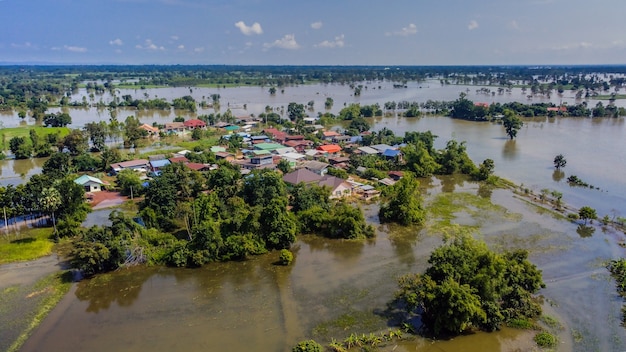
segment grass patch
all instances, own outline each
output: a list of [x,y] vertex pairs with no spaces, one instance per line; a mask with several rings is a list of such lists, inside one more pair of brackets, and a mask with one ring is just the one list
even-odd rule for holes
[[528,330],[532,330],[537,328],[536,324],[532,321],[527,319],[513,319],[507,323],[508,326],[512,328]]
[[[459,192],[457,193],[441,193],[434,197],[431,201],[427,202],[425,207],[428,213],[427,217],[428,221],[426,225],[428,233],[448,235],[456,235],[462,233],[466,233],[471,234],[476,232],[479,228],[480,223],[490,221],[494,217],[514,221],[520,221],[521,215],[508,212],[504,207],[494,204],[488,199],[469,193]],[[452,221],[458,220],[461,213],[466,214],[478,223],[472,226],[464,225],[462,226]]]
[[609,100],[613,99],[617,100],[622,99],[626,99],[626,94],[618,94],[614,95],[598,95],[594,97],[593,98],[593,99],[600,100]]
[[10,263],[11,262],[31,260],[36,259],[51,254],[55,243],[50,238],[52,232],[52,228],[30,228],[21,230],[21,234],[18,239],[9,233],[9,237],[3,236],[0,240],[0,264]]
[[543,315],[540,317],[540,321],[547,325],[549,327],[553,329],[561,329],[562,327],[561,323],[555,318],[550,316]]
[[25,137],[30,143],[29,135],[31,130],[35,130],[39,137],[44,138],[46,135],[51,134],[59,133],[59,137],[62,138],[70,133],[70,128],[66,127],[55,127],[33,126],[20,126],[22,127],[3,128],[0,134],[0,141],[2,144],[3,150],[9,150],[9,142],[12,138],[17,137]]
[[34,287],[35,291],[30,295],[46,295],[38,305],[34,315],[25,328],[15,341],[10,346],[7,351],[12,352],[18,351],[34,330],[70,289],[72,281],[72,274],[69,270],[61,273],[56,273],[42,279],[37,282]]

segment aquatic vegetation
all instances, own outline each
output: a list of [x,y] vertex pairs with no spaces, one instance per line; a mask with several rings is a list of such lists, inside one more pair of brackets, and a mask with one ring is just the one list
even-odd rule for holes
[[544,331],[539,333],[535,335],[534,340],[537,344],[539,346],[543,348],[548,348],[555,347],[557,342],[557,340],[556,336]]

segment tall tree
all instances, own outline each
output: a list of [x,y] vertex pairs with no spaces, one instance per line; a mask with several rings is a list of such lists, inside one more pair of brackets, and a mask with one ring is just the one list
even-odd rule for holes
[[53,187],[43,188],[40,200],[42,209],[44,212],[50,214],[52,219],[55,236],[56,236],[58,240],[58,234],[56,226],[55,212],[57,211],[61,204],[61,196],[59,192],[56,188]]
[[505,130],[510,139],[514,139],[516,137],[517,133],[521,128],[523,124],[522,120],[516,115],[514,111],[505,108],[504,112],[504,116],[502,120]]

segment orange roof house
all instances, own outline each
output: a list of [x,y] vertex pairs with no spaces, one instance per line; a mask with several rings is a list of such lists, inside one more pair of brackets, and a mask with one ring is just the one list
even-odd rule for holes
[[322,145],[317,148],[317,150],[327,153],[332,154],[337,153],[341,151],[341,147],[339,145],[333,144],[328,144],[326,145]]

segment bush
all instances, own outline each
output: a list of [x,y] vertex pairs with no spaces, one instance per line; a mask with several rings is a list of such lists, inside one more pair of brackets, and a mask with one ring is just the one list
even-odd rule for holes
[[313,340],[305,340],[307,341],[302,341],[297,344],[292,350],[292,352],[321,352],[323,351],[323,347],[319,344]]
[[534,340],[537,344],[539,346],[543,348],[547,348],[554,347],[556,346],[557,340],[555,336],[547,332],[541,332],[537,334],[536,334],[534,338]]
[[283,249],[280,251],[279,262],[282,265],[290,265],[292,262],[294,258],[292,253],[288,250],[287,249]]

